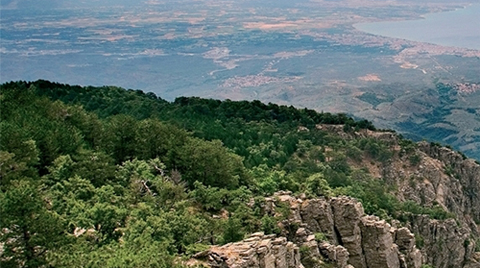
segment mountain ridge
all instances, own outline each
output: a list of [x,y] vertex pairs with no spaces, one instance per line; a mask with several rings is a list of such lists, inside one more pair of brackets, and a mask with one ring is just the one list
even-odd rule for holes
[[[302,260],[297,267],[385,267],[382,254],[376,255],[369,249],[382,245],[399,249],[388,249],[390,267],[479,267],[480,177],[480,163],[436,143],[414,143],[391,131],[378,131],[369,120],[356,121],[344,114],[339,115],[258,102],[206,100],[194,97],[182,97],[171,103],[149,93],[112,87],[80,87],[42,81],[32,82],[12,82],[1,85],[0,186],[1,221],[2,265],[33,267],[120,267],[185,267],[192,256],[210,256],[214,249],[250,237],[257,232],[264,232],[258,241],[283,236],[267,250],[284,250],[287,246],[292,254]],[[331,215],[322,210],[325,206],[298,209],[309,204],[322,204],[322,200],[343,200]],[[363,213],[338,213],[350,206]],[[395,228],[402,239],[391,237],[390,228]],[[333,226],[328,223],[331,217],[353,220],[337,220]],[[337,252],[351,257],[336,260]],[[382,230],[365,236],[374,227]],[[443,250],[446,242],[450,251]]]

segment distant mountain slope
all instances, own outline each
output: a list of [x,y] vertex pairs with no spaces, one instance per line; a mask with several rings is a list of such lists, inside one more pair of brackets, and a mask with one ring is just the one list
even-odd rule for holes
[[480,160],[480,84],[446,84],[439,82],[434,89],[426,89],[418,90],[409,87],[404,94],[400,94],[402,85],[397,85],[398,88],[379,88],[365,89],[365,93],[357,97],[371,104],[372,108],[358,113],[365,118],[374,118],[375,124],[395,129],[408,137],[418,141],[423,139],[447,144],[473,158]]

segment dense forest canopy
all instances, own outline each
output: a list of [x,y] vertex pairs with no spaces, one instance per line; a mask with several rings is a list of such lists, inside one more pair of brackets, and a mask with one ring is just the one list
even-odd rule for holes
[[[343,133],[354,133],[361,130],[376,130],[367,120],[356,121],[344,114],[319,113],[315,111],[259,102],[210,100],[193,97],[181,97],[170,103],[150,93],[113,87],[79,87],[39,80],[35,82],[10,82],[0,86],[1,131],[0,140],[0,241],[4,245],[0,259],[2,267],[165,267],[183,266],[183,260],[213,244],[220,244],[241,240],[246,234],[261,230],[267,233],[276,233],[283,216],[264,214],[261,198],[281,189],[313,196],[351,195],[362,201],[367,212],[387,218],[404,220],[413,214],[426,214],[442,219],[453,216],[439,208],[424,208],[412,202],[401,202],[393,197],[391,186],[372,178],[367,171],[354,166],[362,157],[383,164],[396,154],[387,142],[368,137],[348,138],[316,127],[320,124],[339,125]],[[416,145],[408,140],[401,140],[402,154],[411,154],[411,165],[415,165],[417,159],[412,150]]]

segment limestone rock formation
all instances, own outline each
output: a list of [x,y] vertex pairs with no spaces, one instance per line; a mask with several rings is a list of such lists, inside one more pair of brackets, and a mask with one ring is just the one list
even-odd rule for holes
[[352,198],[344,197],[342,198],[333,198],[331,202],[334,218],[334,228],[338,236],[339,243],[345,247],[350,254],[350,263],[357,268],[367,268],[362,246],[362,236],[360,222],[361,222],[361,218],[364,214],[363,206],[359,202],[355,202]]
[[402,227],[394,231],[395,243],[398,247],[398,249],[402,255],[401,254],[400,261],[400,267],[420,267],[422,263],[422,256],[420,250],[416,249],[415,244],[415,236],[408,228]]
[[[264,212],[272,216],[279,215],[277,207],[287,205],[290,209],[289,217],[280,223],[281,237],[266,236],[256,234],[241,242],[230,244],[220,247],[212,247],[208,256],[211,267],[302,267],[371,268],[419,268],[424,264],[429,264],[436,268],[480,268],[480,253],[474,251],[480,236],[480,230],[477,225],[480,221],[480,165],[471,159],[465,159],[461,154],[435,144],[420,142],[408,154],[399,144],[400,138],[395,133],[380,133],[364,130],[360,132],[343,133],[345,138],[369,137],[383,141],[399,153],[390,160],[371,168],[376,169],[370,173],[375,177],[396,186],[395,196],[400,201],[412,201],[426,208],[438,208],[454,215],[456,219],[437,220],[425,215],[410,215],[407,222],[402,225],[394,220],[390,224],[374,216],[365,215],[362,204],[353,198],[343,196],[331,198],[323,197],[308,199],[304,195],[294,196],[289,192],[278,192],[265,200]],[[340,126],[320,125],[316,127],[329,131],[344,132]],[[412,156],[419,161],[409,161]]]
[[395,156],[383,163],[373,166],[365,162],[358,163],[358,167],[369,166],[371,175],[383,180],[388,184],[395,185],[395,195],[399,201],[412,201],[426,208],[438,208],[454,215],[455,225],[452,220],[441,221],[432,219],[425,216],[416,216],[410,219],[407,227],[417,235],[417,240],[423,244],[421,251],[424,260],[436,267],[474,267],[479,261],[474,258],[476,244],[480,239],[480,191],[480,164],[472,159],[468,159],[462,154],[437,144],[423,141],[409,148],[402,147],[400,136],[390,132],[374,132],[367,130],[362,130],[358,132],[346,133],[339,127],[322,126],[322,129],[337,133],[343,133],[342,137],[349,139],[362,137],[373,138],[383,142],[396,152]]
[[[469,215],[473,221],[480,222],[480,193],[480,169],[480,165],[472,159],[464,159],[464,156],[459,153],[455,152],[450,149],[425,142],[419,142],[419,150],[423,152],[431,159],[439,160],[443,169],[450,180],[457,182],[456,185],[452,183],[451,187],[444,187],[446,191],[450,190],[452,192],[448,193],[444,192],[444,205],[452,212],[459,216]],[[471,230],[477,232],[479,230]],[[468,221],[470,219],[463,219]]]
[[[349,264],[357,268],[377,268],[392,267],[419,268],[422,263],[422,255],[415,245],[415,236],[406,228],[397,229],[377,217],[365,215],[363,208],[360,202],[352,198],[343,196],[329,199],[323,198],[304,200],[293,197],[287,192],[278,192],[275,198],[270,199],[279,202],[287,202],[292,209],[290,221],[301,225],[292,240],[299,245],[311,249],[307,259],[309,263],[313,259],[323,259],[333,264],[337,267],[345,267]],[[317,242],[313,240],[315,233],[322,233],[328,241]],[[316,248],[312,250],[317,243],[321,256],[317,256]],[[273,203],[273,207],[278,206]],[[304,263],[306,267],[310,266]]]
[[294,243],[290,242],[284,237],[277,237],[274,235],[265,235],[261,232],[252,234],[246,239],[242,241],[234,243],[230,243],[222,246],[214,246],[208,251],[196,255],[197,258],[204,258],[211,267],[226,267],[245,268],[249,267],[256,268],[305,268],[300,261],[299,249]]
[[[289,219],[284,223],[284,227],[290,223],[298,227],[294,233],[289,233],[284,230],[286,236],[278,237],[257,232],[241,242],[227,244],[223,246],[214,246],[207,252],[196,256],[206,258],[211,267],[270,267],[274,268],[313,267],[327,267],[322,265],[329,263],[328,267],[347,268],[420,268],[422,261],[422,256],[415,245],[415,236],[406,228],[395,228],[377,217],[365,215],[361,203],[351,197],[336,197],[328,200],[324,198],[304,200],[294,197],[288,192],[280,192],[268,200],[266,209],[271,209],[273,213],[275,208],[279,206],[278,202],[283,202],[288,204],[292,210]],[[322,233],[326,236],[326,241],[317,241],[315,234]]]
[[320,243],[319,246],[320,251],[323,256],[327,256],[325,257],[332,262],[336,267],[341,268],[354,267],[348,264],[349,254],[348,250],[342,246],[338,245],[336,245],[336,246],[324,241],[324,242]]
[[338,242],[335,234],[334,227],[334,221],[332,207],[329,202],[324,198],[319,198],[317,199],[305,200],[301,206],[300,213],[302,221],[307,225],[309,229],[314,233],[320,232],[326,235],[329,241],[336,243]]
[[468,262],[470,266],[480,268],[480,263],[472,259],[474,248],[473,250],[474,245],[470,241],[471,234],[468,228],[459,226],[457,222],[453,219],[448,219],[444,221],[433,220],[428,218],[427,216],[417,216],[411,221],[412,229],[421,240],[423,245],[422,252],[423,252],[427,262],[438,268],[457,267],[461,267]]
[[362,230],[362,248],[366,263],[366,267],[373,268],[378,268],[382,267],[389,268],[395,268],[400,266],[398,246],[394,242],[392,234],[390,225],[384,221],[380,221],[377,217],[371,216],[366,216],[362,218],[361,228]]

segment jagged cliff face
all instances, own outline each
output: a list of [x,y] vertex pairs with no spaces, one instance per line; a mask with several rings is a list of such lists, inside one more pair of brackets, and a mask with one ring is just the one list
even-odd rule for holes
[[[419,142],[413,151],[407,152],[400,146],[400,140],[396,134],[385,132],[375,132],[364,130],[354,133],[346,133],[338,126],[328,126],[323,128],[341,135],[347,139],[362,137],[371,137],[388,143],[391,149],[397,152],[393,158],[386,162],[373,167],[366,161],[351,164],[361,167],[370,167],[372,175],[396,187],[393,193],[400,201],[412,201],[425,207],[439,206],[454,215],[455,219],[441,221],[433,220],[421,215],[410,218],[406,226],[417,235],[417,240],[421,240],[423,246],[421,251],[425,261],[435,267],[479,267],[472,258],[478,258],[474,251],[475,244],[480,236],[479,228],[480,218],[480,165],[472,159],[467,159],[461,154],[436,144],[425,142]],[[419,160],[415,164],[410,161],[413,155]]]
[[209,251],[200,253],[195,256],[197,258],[207,258],[208,264],[212,267],[230,267],[245,268],[249,267],[280,268],[302,268],[304,267],[300,260],[300,256],[299,247],[293,243],[289,241],[284,237],[276,237],[276,235],[265,235],[262,233],[254,233],[244,240],[236,243],[231,243],[221,246],[214,246]]
[[[420,142],[418,148],[418,152],[421,156],[422,160],[412,178],[416,183],[405,186],[404,182],[397,196],[406,200],[414,200],[419,203],[426,206],[437,204],[455,215],[456,220],[451,219],[443,222],[430,220],[424,216],[418,216],[412,219],[409,227],[424,238],[425,243],[424,254],[428,262],[435,267],[480,267],[480,265],[472,263],[471,259],[474,253],[475,239],[479,237],[479,230],[477,225],[480,221],[480,195],[480,166],[471,159],[463,159],[462,155],[449,149],[424,142]],[[386,175],[386,179],[393,179],[392,175]],[[397,180],[406,179],[397,175]],[[385,171],[389,170],[387,165]]]
[[[422,255],[415,245],[415,237],[407,228],[396,228],[374,216],[365,215],[362,204],[354,199],[347,197],[340,197],[328,199],[323,198],[306,200],[298,199],[287,194],[279,194],[277,200],[288,202],[292,210],[292,215],[287,224],[300,226],[294,234],[287,231],[283,234],[298,244],[313,249],[318,248],[320,254],[316,254],[316,250],[311,250],[307,256],[302,256],[302,260],[306,259],[310,263],[309,267],[316,267],[324,261],[328,263],[333,263],[337,267],[346,267],[350,265],[357,268],[404,267],[420,267],[422,263]],[[312,240],[318,232],[324,234],[327,239],[323,241]],[[284,228],[285,231],[292,228]]]
[[[480,222],[480,165],[472,159],[465,159],[463,155],[448,148],[423,141],[418,143],[416,148],[413,152],[405,153],[399,145],[399,137],[393,133],[364,130],[359,133],[351,134],[340,134],[347,139],[362,136],[372,137],[390,144],[392,150],[399,153],[387,162],[377,167],[373,175],[399,187],[395,194],[399,200],[404,201],[410,200],[428,207],[439,205],[456,216],[462,223],[466,223],[475,235],[479,234],[476,224]],[[418,163],[411,165],[410,156],[418,156]],[[368,162],[356,163],[357,166],[368,166]],[[334,131],[338,133],[342,132],[337,125]]]
[[[424,153],[424,163],[434,162],[439,163],[445,174],[438,176],[427,176],[439,169],[425,167],[419,170],[419,175],[423,175],[422,173],[427,173],[425,176],[430,182],[434,188],[433,195],[436,201],[443,205],[450,211],[463,220],[468,223],[473,220],[475,222],[480,222],[480,165],[471,159],[463,159],[462,155],[447,148],[432,145],[426,142],[420,142],[418,150]],[[471,229],[478,235],[478,231],[475,227]]]
[[[288,193],[282,192],[267,200],[266,212],[276,214],[275,209],[281,202],[290,205],[291,213],[289,219],[283,222],[282,236],[255,234],[243,241],[229,244],[219,247],[213,247],[207,252],[197,254],[196,258],[204,258],[211,267],[269,267],[276,268],[327,267],[352,268],[396,268],[405,267],[419,268],[422,263],[422,255],[415,245],[415,236],[406,228],[396,228],[377,217],[365,215],[361,203],[349,197],[341,197],[329,199],[316,199],[304,200],[292,196]],[[320,232],[327,238],[322,241],[314,236]]]
[[[265,214],[276,215],[276,209],[281,203],[288,204],[291,213],[288,219],[282,222],[280,237],[265,236],[257,234],[240,243],[228,244],[222,247],[214,247],[202,256],[213,267],[299,267],[412,268],[420,268],[424,263],[439,268],[459,267],[472,268],[480,268],[480,254],[474,250],[480,231],[477,225],[480,221],[480,165],[449,149],[425,142],[419,143],[413,151],[405,152],[399,144],[399,139],[396,134],[365,131],[358,133],[343,133],[341,127],[320,126],[324,130],[333,131],[345,138],[366,137],[373,137],[388,143],[398,153],[387,162],[373,166],[367,158],[364,162],[351,164],[369,168],[373,176],[395,186],[396,190],[393,194],[401,201],[412,201],[426,207],[438,206],[455,215],[455,219],[438,220],[432,219],[425,215],[412,215],[407,222],[402,224],[394,220],[389,223],[374,216],[365,215],[362,204],[353,198],[345,197],[321,198],[307,199],[303,196],[294,196],[287,192],[276,193],[272,198],[266,198]],[[234,262],[227,252],[244,252]],[[417,157],[415,163],[408,160],[413,156]],[[275,241],[281,241],[269,247]],[[320,240],[317,234],[322,234]]]
[[[415,231],[423,237],[425,245],[422,250],[416,247],[415,234],[407,227],[395,227],[375,216],[365,215],[362,205],[356,200],[349,197],[322,198],[303,200],[293,196],[287,192],[281,192],[267,199],[266,213],[275,214],[275,208],[282,203],[288,203],[291,211],[289,219],[282,222],[282,232],[280,237],[258,233],[252,235],[244,241],[212,247],[209,251],[197,254],[197,258],[203,259],[212,267],[257,267],[288,268],[315,267],[362,268],[419,268],[426,263],[432,263],[434,267],[480,267],[480,263],[473,258],[473,252],[464,241],[468,239],[468,230],[459,226],[454,220],[436,221],[421,216],[412,225]],[[324,241],[315,237],[320,233],[324,236]]]

